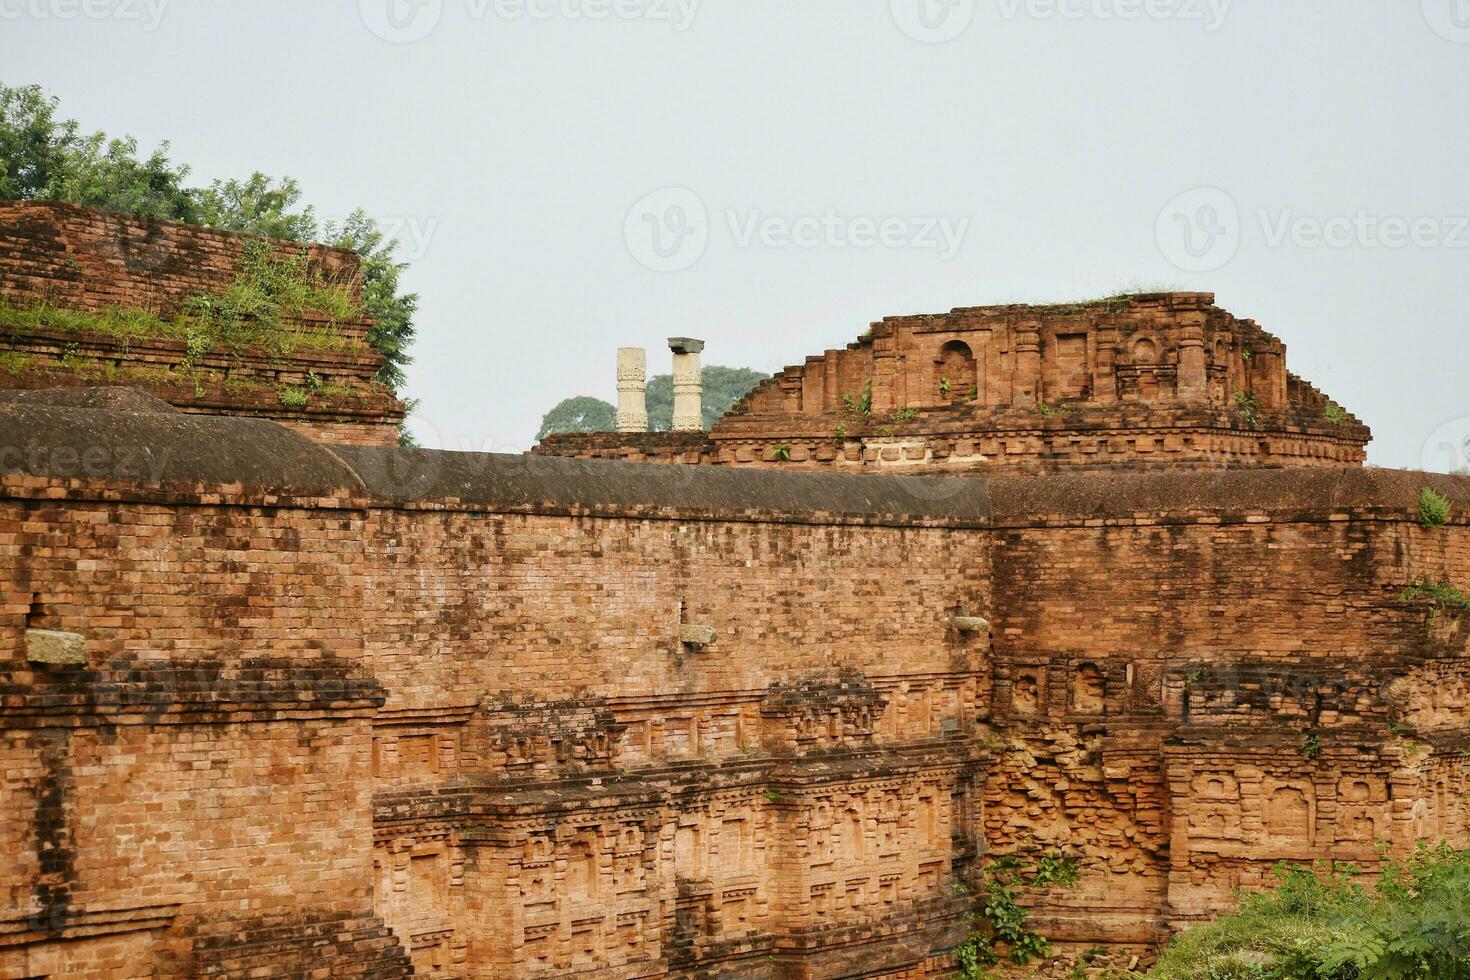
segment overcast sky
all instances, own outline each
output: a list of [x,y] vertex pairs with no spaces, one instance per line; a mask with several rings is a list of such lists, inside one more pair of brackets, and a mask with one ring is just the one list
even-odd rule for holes
[[667,336],[706,338],[706,362],[772,371],[853,339],[881,316],[1012,301],[1068,301],[1139,284],[1215,291],[1222,307],[1257,320],[1289,345],[1289,365],[1373,426],[1372,463],[1441,469],[1464,465],[1470,418],[1466,333],[1470,268],[1470,0],[361,0],[0,0],[0,81],[44,84],[85,127],[135,133],[147,147],[166,138],[201,180],[260,171],[296,177],[328,217],[360,205],[398,229],[422,304],[409,392],[423,400],[414,428],[431,447],[517,451],[530,445],[542,413],[569,394],[614,398],[614,349],[648,346],[651,372],[668,370]]

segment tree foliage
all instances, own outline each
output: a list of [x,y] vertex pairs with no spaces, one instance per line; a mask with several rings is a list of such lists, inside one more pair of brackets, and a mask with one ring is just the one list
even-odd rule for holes
[[1278,888],[1244,897],[1239,913],[1187,931],[1173,941],[1148,976],[1160,980],[1414,980],[1470,980],[1470,852],[1422,844],[1408,860],[1388,860],[1376,885],[1366,886],[1353,866],[1277,866]]
[[537,435],[538,440],[552,433],[577,433],[614,431],[616,427],[616,410],[613,405],[603,400],[587,396],[579,396],[564,400],[545,415]]
[[394,261],[395,243],[365,211],[356,210],[341,224],[319,222],[314,208],[300,206],[302,194],[297,182],[289,177],[278,179],[256,172],[243,180],[215,180],[208,188],[188,185],[189,167],[171,161],[167,142],[143,156],[134,137],[109,138],[104,132],[81,135],[77,121],[58,119],[59,101],[37,86],[9,87],[0,82],[0,199],[49,200],[299,242],[320,241],[357,250],[362,258],[363,306],[378,322],[367,339],[387,361],[378,379],[396,390],[404,384],[418,295],[402,291],[400,277],[407,264]]
[[[709,366],[702,369],[703,398],[701,410],[706,431],[741,398],[769,376],[751,369]],[[670,431],[672,427],[673,407],[673,380],[671,374],[662,374],[649,379],[647,394],[647,404],[650,430],[658,432]]]

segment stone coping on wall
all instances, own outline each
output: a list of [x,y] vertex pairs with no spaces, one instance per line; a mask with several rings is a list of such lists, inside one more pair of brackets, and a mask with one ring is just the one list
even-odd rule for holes
[[1470,519],[1470,478],[1369,468],[1248,470],[1194,473],[1122,473],[983,478],[831,474],[357,446],[324,447],[267,420],[186,414],[142,396],[95,390],[91,394],[42,392],[0,401],[0,474],[22,477],[9,483],[68,481],[117,489],[189,488],[218,500],[263,494],[305,498],[336,498],[356,507],[454,507],[477,510],[640,518],[793,519],[805,522],[977,526],[1172,518],[1194,521],[1301,516],[1322,521],[1375,512],[1391,519],[1417,519],[1420,490],[1431,486],[1456,504],[1454,522]]
[[619,516],[652,516],[659,510],[729,519],[781,516],[825,523],[845,522],[984,526],[988,519],[988,500],[985,485],[950,477],[890,477],[808,473],[796,474],[691,465],[679,466],[600,460],[368,447],[331,447],[356,470],[374,496],[402,505],[447,500],[464,506],[494,510],[533,507],[551,512]]
[[1169,517],[1198,522],[1287,518],[1298,515],[1330,520],[1376,512],[1395,518],[1418,514],[1420,491],[1429,487],[1458,505],[1452,521],[1470,523],[1470,477],[1372,468],[1343,467],[1220,471],[1193,473],[1129,473],[989,478],[993,522],[997,526],[1031,526],[1053,520],[1071,523]]

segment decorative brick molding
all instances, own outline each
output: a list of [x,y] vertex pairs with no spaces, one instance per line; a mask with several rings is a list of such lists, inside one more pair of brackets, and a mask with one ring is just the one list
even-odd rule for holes
[[[0,970],[20,975],[229,976],[315,971],[330,976],[679,977],[702,975],[946,977],[985,855],[1065,853],[1079,861],[1078,885],[1025,896],[1035,922],[1066,956],[1101,946],[1117,966],[1148,952],[1174,927],[1228,908],[1237,888],[1264,884],[1277,860],[1345,859],[1373,868],[1379,838],[1400,854],[1422,839],[1470,843],[1470,626],[1405,593],[1411,583],[1470,577],[1470,479],[1356,468],[964,479],[799,473],[316,445],[259,420],[11,403],[0,407],[0,552],[16,557],[0,591],[0,723],[8,767],[0,802],[12,906],[0,912]],[[26,629],[86,633],[90,663],[54,671],[25,662]],[[158,470],[80,471],[66,462],[82,444],[173,450]],[[1452,501],[1449,524],[1423,528],[1417,496],[1428,485]],[[687,624],[717,624],[718,646],[699,654],[681,642]]]
[[885,318],[855,343],[808,359],[763,383],[715,424],[704,440],[672,443],[661,434],[551,436],[533,451],[539,454],[791,469],[831,469],[1002,476],[1075,470],[1221,470],[1260,467],[1326,467],[1361,465],[1371,435],[1366,427],[1285,368],[1285,345],[1254,323],[1217,308],[1211,294],[1159,292],[1071,306],[964,308],[940,315]]

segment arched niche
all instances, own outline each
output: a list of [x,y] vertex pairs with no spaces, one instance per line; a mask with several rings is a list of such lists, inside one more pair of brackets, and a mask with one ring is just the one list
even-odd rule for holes
[[971,347],[963,341],[951,340],[941,347],[935,360],[933,396],[938,403],[964,402],[978,396],[978,375],[976,358]]
[[1100,668],[1093,664],[1084,664],[1078,667],[1073,679],[1072,704],[1074,713],[1086,715],[1102,715],[1105,711],[1105,683],[1104,676]]

